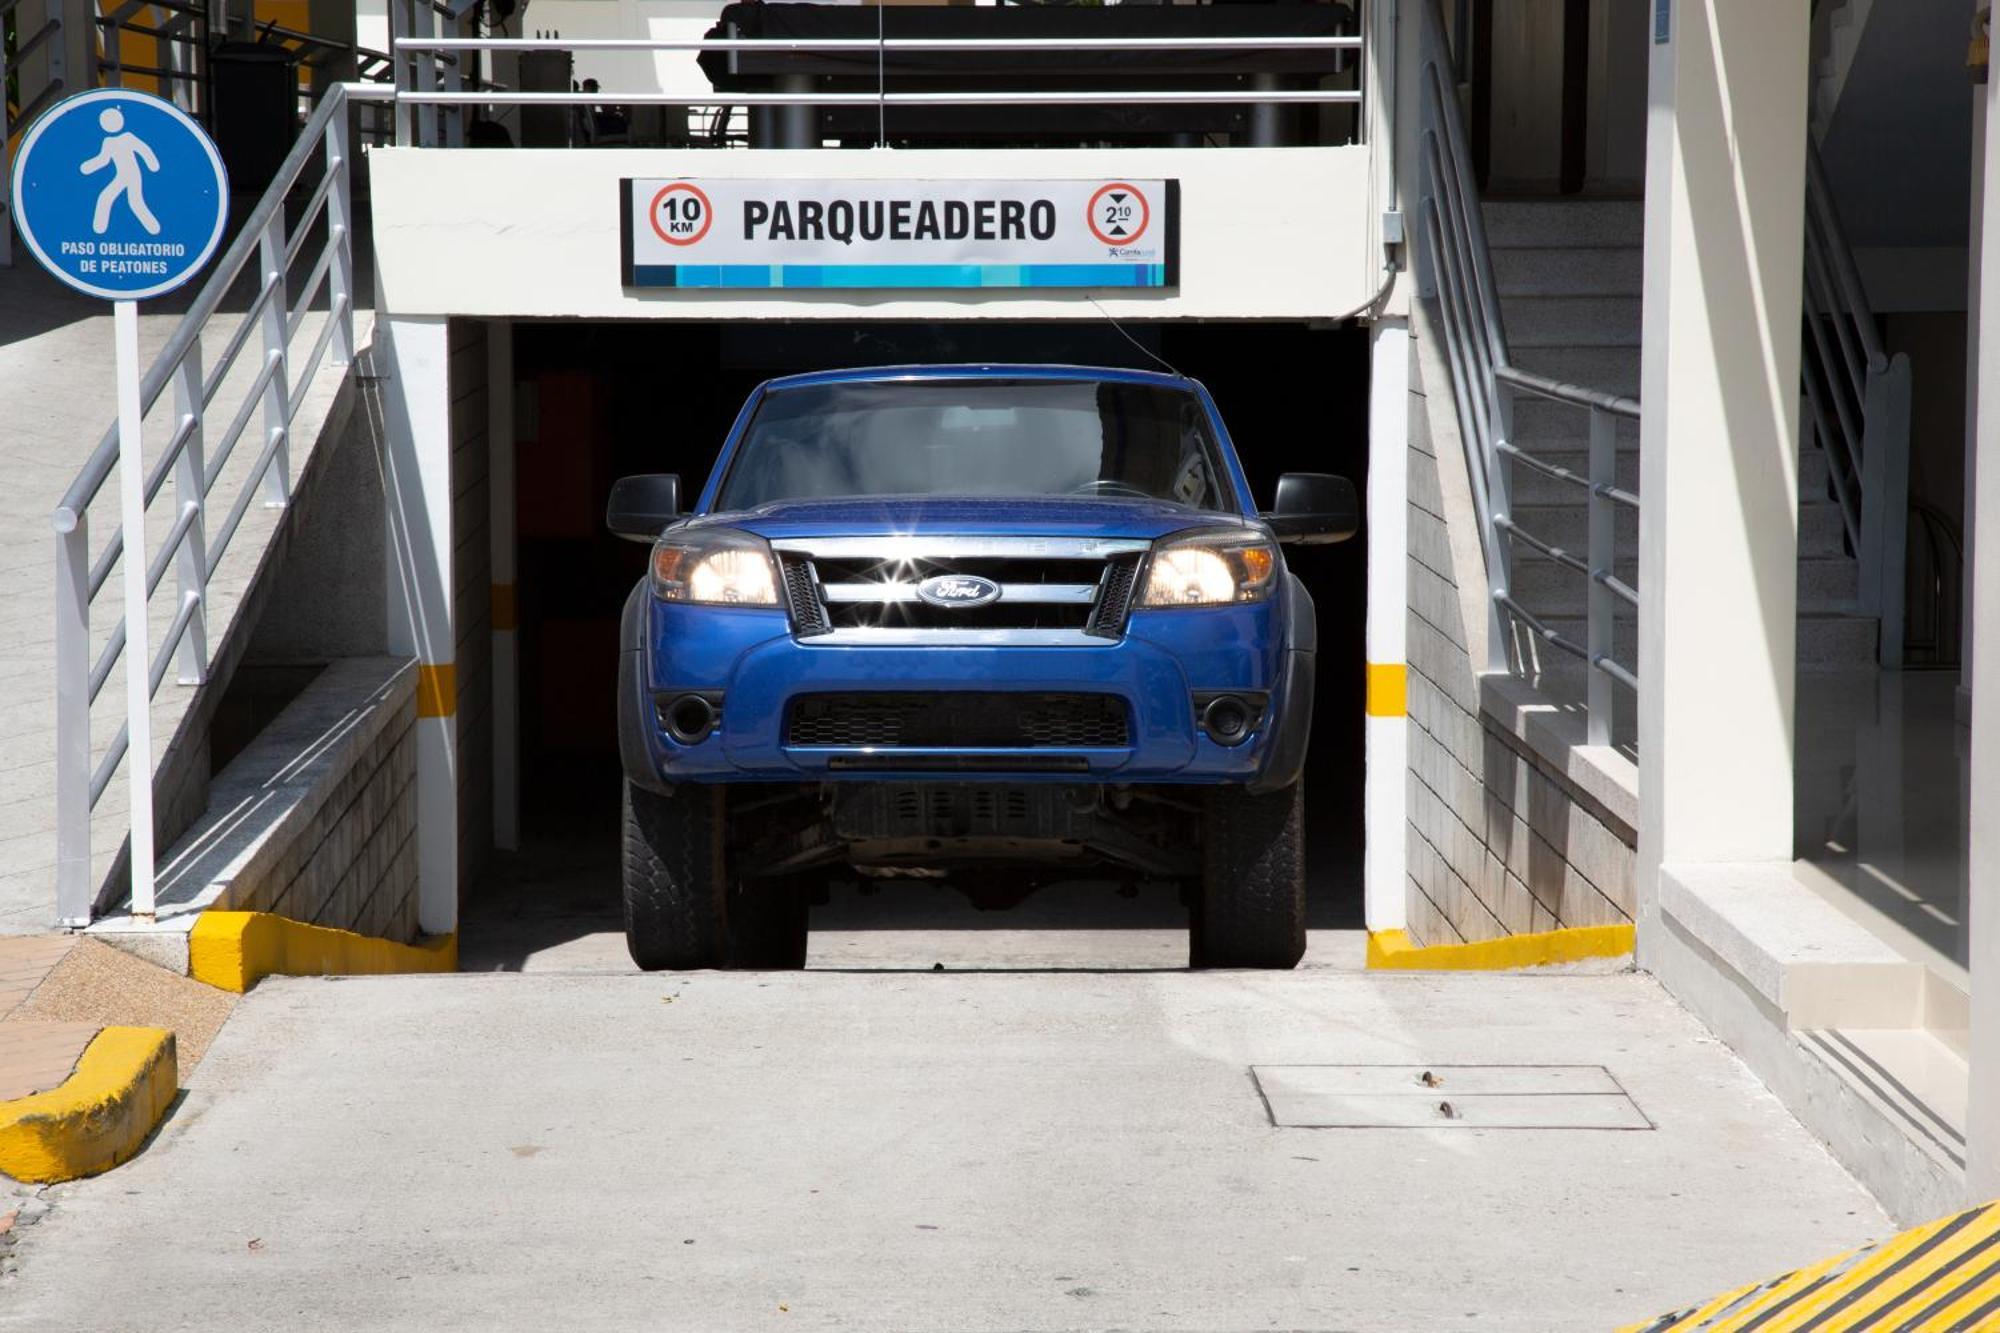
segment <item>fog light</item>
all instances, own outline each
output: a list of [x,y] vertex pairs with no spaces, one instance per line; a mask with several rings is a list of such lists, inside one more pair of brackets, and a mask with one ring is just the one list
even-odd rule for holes
[[715,702],[699,694],[687,694],[670,699],[656,702],[656,710],[661,724],[671,738],[684,745],[698,744],[712,733],[719,721],[719,712]]
[[1201,714],[1202,727],[1212,740],[1227,747],[1241,744],[1249,735],[1256,721],[1255,714],[1247,701],[1234,695],[1220,695],[1211,700]]

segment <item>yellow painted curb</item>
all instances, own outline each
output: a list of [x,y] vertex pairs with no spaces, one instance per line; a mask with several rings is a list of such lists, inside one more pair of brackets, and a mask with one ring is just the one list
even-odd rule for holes
[[1403,930],[1370,932],[1365,965],[1372,969],[1429,970],[1497,970],[1546,966],[1629,954],[1634,950],[1635,929],[1629,924],[1577,927],[1539,933],[1514,935],[1472,943],[1417,947]]
[[268,975],[371,975],[457,971],[457,935],[435,937],[410,945],[332,928],[309,925],[265,912],[205,911],[192,929],[189,944],[189,976],[229,992],[244,993]]
[[171,1105],[178,1087],[175,1037],[171,1030],[108,1026],[90,1041],[69,1078],[56,1088],[0,1104],[0,1172],[26,1182],[51,1183],[95,1175],[131,1158]]

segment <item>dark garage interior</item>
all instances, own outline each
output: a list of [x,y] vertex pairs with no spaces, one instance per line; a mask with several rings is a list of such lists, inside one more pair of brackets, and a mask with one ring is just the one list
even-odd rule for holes
[[[1365,330],[1286,323],[1114,324],[1091,323],[867,324],[812,322],[648,324],[524,323],[515,325],[519,668],[521,707],[521,851],[496,857],[493,893],[471,895],[468,910],[535,911],[543,891],[561,896],[565,910],[616,917],[619,781],[614,727],[618,619],[624,599],[645,568],[645,548],[610,536],[601,522],[612,480],[634,472],[679,472],[689,501],[697,493],[742,402],[757,383],[774,376],[848,366],[935,362],[1043,362],[1159,368],[1162,361],[1206,384],[1216,400],[1261,507],[1284,471],[1320,471],[1346,474],[1365,494],[1368,346]],[[1364,534],[1337,546],[1287,548],[1286,559],[1313,592],[1319,623],[1317,700],[1306,780],[1310,926],[1357,929],[1361,924],[1365,546]],[[890,892],[834,879],[813,923],[838,918],[843,928],[1162,928],[1186,924],[1178,903],[1107,882],[1054,885],[1005,911],[979,911],[947,887],[897,884]]]

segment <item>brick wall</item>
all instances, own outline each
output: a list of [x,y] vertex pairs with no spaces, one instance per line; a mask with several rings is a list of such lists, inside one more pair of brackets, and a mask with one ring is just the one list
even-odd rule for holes
[[418,935],[416,839],[415,668],[410,659],[378,656],[335,659],[330,663],[213,779],[208,809],[160,860],[159,898],[164,909],[182,911],[203,907],[269,912],[296,920],[406,942]]
[[456,771],[459,793],[459,881],[461,898],[480,881],[491,862],[493,818],[492,795],[493,730],[491,652],[491,572],[488,495],[489,467],[487,340],[486,325],[478,320],[454,319],[449,325],[453,581],[453,616],[458,697]]
[[414,695],[361,751],[306,828],[279,856],[268,878],[234,905],[240,909],[269,911],[296,920],[399,941],[412,941],[418,934],[416,883],[414,701]]
[[1408,594],[1409,723],[1407,916],[1410,936],[1420,945],[1477,941],[1512,934],[1630,921],[1635,911],[1636,836],[1630,824],[1566,776],[1565,755],[1532,742],[1495,712],[1479,673],[1486,660],[1485,569],[1450,389],[1434,337],[1439,326],[1428,309],[1418,309],[1412,318]]

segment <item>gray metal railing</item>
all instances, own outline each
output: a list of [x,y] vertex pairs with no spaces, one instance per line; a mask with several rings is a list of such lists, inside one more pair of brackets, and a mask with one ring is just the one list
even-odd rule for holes
[[[1488,671],[1507,674],[1519,668],[1508,646],[1510,624],[1586,663],[1587,740],[1595,746],[1613,743],[1614,684],[1636,691],[1636,675],[1613,657],[1618,603],[1637,607],[1637,589],[1615,575],[1617,509],[1637,509],[1640,497],[1616,484],[1617,420],[1638,418],[1641,405],[1627,398],[1534,374],[1511,364],[1447,34],[1436,0],[1425,0],[1421,18],[1418,234],[1419,292],[1437,302],[1489,584]],[[1585,642],[1577,643],[1522,605],[1512,593],[1514,554],[1523,546],[1587,581]],[[1518,523],[1512,499],[1516,466],[1581,490],[1587,506],[1587,548],[1580,554],[1529,532]],[[1588,476],[1557,465],[1520,448],[1513,424],[1515,402],[1521,394],[1559,403],[1589,413]]]
[[[31,121],[70,88],[63,31],[63,0],[0,0],[0,267],[10,267],[13,261],[12,167],[10,143],[16,130]],[[4,92],[11,78],[18,88],[17,110],[10,115]],[[15,38],[15,50],[11,60],[6,51],[5,33],[11,29]]]
[[[177,663],[180,684],[203,684],[212,660],[209,584],[257,497],[279,507],[291,498],[291,430],[303,397],[324,367],[344,367],[353,360],[355,291],[349,99],[373,94],[364,85],[338,85],[323,98],[265,192],[140,381],[142,413],[172,392],[172,426],[146,467],[143,495],[149,509],[171,482],[172,523],[158,550],[128,553],[120,530],[94,550],[89,533],[88,509],[119,463],[118,428],[108,430],[52,513],[56,543],[57,811],[57,910],[63,925],[88,925],[97,902],[91,866],[91,815],[128,753],[129,718],[122,721],[100,760],[92,762],[91,711],[126,649],[123,613],[100,650],[92,651],[93,602],[109,583],[122,558],[145,558],[148,604],[172,575],[173,615],[147,668],[150,699]],[[205,361],[203,344],[240,276],[254,274],[255,290],[218,356]],[[258,452],[218,525],[210,521],[225,497],[216,494],[227,465],[246,436]],[[152,865],[132,866],[134,914],[152,913]],[[299,332],[324,292],[324,325],[301,359]],[[247,348],[255,373],[230,377]],[[305,196],[289,226],[286,212],[295,190]],[[316,182],[308,177],[315,156],[325,165]],[[309,262],[302,281],[291,280],[301,262]],[[318,246],[308,244],[324,222]]]
[[1837,212],[1817,147],[1808,140],[1802,380],[1807,432],[1826,454],[1830,486],[1859,569],[1858,612],[1879,619],[1878,662],[1884,668],[1900,668],[1904,656],[1911,388],[1911,372],[1907,355],[1888,355]]
[[[433,119],[439,110],[511,106],[588,107],[608,105],[681,107],[828,107],[1172,105],[1251,105],[1253,141],[1274,131],[1266,111],[1286,105],[1362,105],[1361,88],[1281,88],[1261,76],[1247,87],[1223,89],[1014,90],[888,91],[878,60],[877,88],[869,92],[832,92],[780,83],[778,91],[679,93],[654,90],[530,91],[470,88],[447,61],[458,54],[544,51],[877,53],[1084,52],[1362,50],[1363,36],[1108,38],[836,38],[814,39],[703,38],[486,38],[434,35],[435,16],[428,5],[392,3],[392,18],[416,31],[393,37],[398,145],[460,141],[464,129],[454,116],[441,126]],[[818,135],[805,134],[815,147]]]

